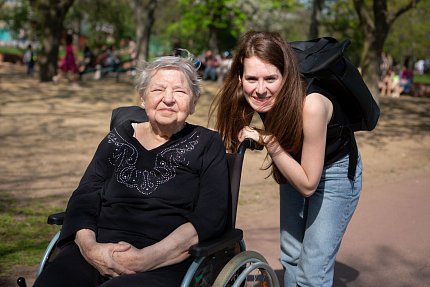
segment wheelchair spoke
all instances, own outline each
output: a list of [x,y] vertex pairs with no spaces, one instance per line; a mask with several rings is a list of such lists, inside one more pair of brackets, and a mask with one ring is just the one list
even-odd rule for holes
[[234,257],[223,269],[215,281],[214,287],[243,287],[247,286],[258,287],[262,287],[273,286],[278,287],[279,283],[275,273],[271,267],[267,263],[263,256],[256,252],[252,251],[245,251]]

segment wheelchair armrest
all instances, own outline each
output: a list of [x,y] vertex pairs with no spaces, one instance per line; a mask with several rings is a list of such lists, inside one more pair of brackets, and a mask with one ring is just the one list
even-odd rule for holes
[[220,237],[215,239],[202,242],[192,246],[189,250],[189,254],[195,257],[205,257],[227,248],[232,247],[235,243],[240,242],[243,238],[243,231],[239,229],[233,229],[226,232]]
[[60,212],[58,213],[52,214],[48,216],[48,218],[47,223],[53,225],[62,225],[64,220],[65,212]]

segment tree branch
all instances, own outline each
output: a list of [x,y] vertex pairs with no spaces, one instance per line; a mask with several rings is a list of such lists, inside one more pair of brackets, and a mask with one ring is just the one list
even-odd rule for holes
[[373,30],[375,26],[371,16],[369,13],[369,12],[364,6],[364,1],[362,0],[353,0],[354,6],[358,16],[360,24],[364,26],[366,31]]
[[388,19],[388,23],[391,25],[396,19],[409,10],[416,7],[416,5],[421,1],[419,0],[412,0],[404,6],[399,8],[397,11],[389,15]]

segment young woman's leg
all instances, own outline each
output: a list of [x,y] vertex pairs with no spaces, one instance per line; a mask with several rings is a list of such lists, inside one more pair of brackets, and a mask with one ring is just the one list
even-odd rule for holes
[[304,216],[305,204],[305,199],[290,184],[282,184],[280,187],[280,232],[281,262],[284,268],[284,286],[296,286],[296,275],[298,271],[298,264],[302,247],[302,243],[305,230],[305,220]]
[[335,259],[340,246],[341,240],[358,202],[361,189],[361,175],[362,171],[361,160],[358,161],[355,181],[351,182],[347,177],[348,162],[349,158],[347,157],[325,169],[319,186],[315,194],[310,197],[307,204],[304,198],[290,185],[281,185],[280,189],[281,215],[280,221],[281,235],[281,261],[285,270],[284,279],[284,286],[288,287],[303,286],[332,286]]
[[349,180],[347,176],[349,157],[345,157],[332,165],[324,169],[320,184],[315,194],[310,197],[309,204],[306,227],[302,248],[298,265],[297,282],[297,286],[314,286],[331,287],[333,282],[335,260],[344,234],[347,226],[356,208],[359,198],[361,190],[361,176],[362,170],[361,159],[358,160],[355,179],[354,181]]

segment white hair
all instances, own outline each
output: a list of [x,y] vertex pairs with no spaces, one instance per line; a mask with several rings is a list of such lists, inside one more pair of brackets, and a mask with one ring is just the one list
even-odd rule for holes
[[165,56],[159,57],[154,60],[150,62],[144,62],[138,70],[136,77],[136,88],[139,94],[139,96],[143,96],[146,92],[150,83],[152,75],[157,71],[164,69],[175,69],[180,71],[185,75],[192,93],[194,99],[196,100],[200,97],[201,91],[200,83],[200,79],[197,72],[198,68],[195,67],[194,60],[192,56],[189,53],[187,58],[172,56]]

